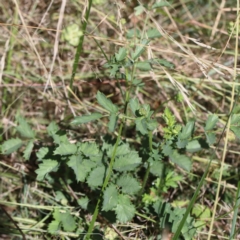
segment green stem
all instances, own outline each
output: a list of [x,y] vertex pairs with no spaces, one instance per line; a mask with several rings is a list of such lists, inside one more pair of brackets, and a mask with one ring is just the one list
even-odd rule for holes
[[86,12],[84,22],[83,20],[82,30],[83,34],[81,36],[79,40],[79,42],[75,56],[74,60],[72,73],[70,81],[70,89],[72,89],[73,85],[73,83],[77,68],[81,52],[82,52],[83,48],[83,46],[84,38],[87,26],[92,3],[92,0],[89,0],[88,3],[88,8]]
[[[102,200],[103,195],[105,190],[108,185],[112,172],[114,162],[116,155],[117,149],[120,142],[123,129],[123,127],[125,124],[127,116],[127,109],[130,97],[130,93],[131,89],[130,89],[126,92],[125,97],[124,111],[123,115],[125,115],[121,122],[120,127],[118,132],[118,136],[116,141],[111,159],[109,165],[106,176],[104,182],[102,186],[101,193],[98,199],[93,215],[85,240],[89,240],[90,237],[92,233],[99,211],[100,204]],[[131,79],[131,83],[133,80],[133,76],[135,71],[135,67],[133,67],[132,70]],[[126,79],[127,85],[128,87],[128,79]]]
[[113,154],[111,158],[107,173],[106,177],[102,186],[101,193],[98,199],[93,216],[87,233],[86,240],[87,240],[91,237],[90,236],[92,233],[95,221],[96,221],[99,211],[99,206],[101,202],[103,194],[108,184],[109,180],[111,176],[113,166],[117,150],[117,148],[119,144],[121,137],[123,127],[124,123],[121,123],[119,130],[118,135],[114,148]]

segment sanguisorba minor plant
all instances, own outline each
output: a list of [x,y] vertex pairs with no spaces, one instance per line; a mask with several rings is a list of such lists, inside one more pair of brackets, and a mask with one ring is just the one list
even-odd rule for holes
[[[165,125],[161,139],[154,137],[154,132],[158,127],[158,122],[149,104],[140,104],[135,92],[145,85],[137,76],[138,71],[153,71],[155,65],[160,65],[164,68],[171,68],[172,64],[164,59],[157,59],[139,60],[152,39],[162,37],[157,29],[149,29],[144,36],[137,31],[130,30],[127,35],[127,39],[138,38],[127,47],[122,47],[109,59],[105,56],[107,60],[105,66],[111,78],[124,80],[124,85],[119,80],[118,85],[123,101],[122,105],[116,105],[106,96],[102,92],[98,91],[96,96],[97,102],[101,107],[102,111],[76,117],[72,120],[71,125],[77,126],[83,124],[88,124],[95,121],[108,120],[108,134],[93,142],[82,141],[70,139],[66,130],[62,130],[55,122],[50,123],[45,134],[51,139],[50,144],[36,137],[36,133],[22,116],[17,116],[18,125],[16,129],[19,137],[9,139],[2,144],[2,154],[9,154],[23,149],[23,159],[29,160],[37,141],[39,148],[36,154],[38,166],[36,180],[40,182],[46,181],[55,192],[56,206],[52,207],[51,220],[44,218],[47,224],[46,231],[53,235],[60,235],[64,232],[71,232],[71,237],[83,237],[89,240],[93,235],[98,215],[114,215],[115,222],[130,223],[137,216],[152,223],[156,235],[147,235],[149,239],[161,239],[162,230],[167,227],[172,233],[180,234],[185,240],[192,239],[196,233],[205,223],[199,216],[210,217],[206,209],[202,210],[194,209],[198,216],[198,221],[189,215],[185,208],[179,208],[165,201],[163,195],[170,187],[176,188],[178,182],[182,180],[183,176],[176,173],[176,165],[189,173],[192,166],[191,155],[204,149],[207,150],[212,145],[216,143],[216,128],[219,119],[217,115],[209,115],[205,124],[203,135],[195,135],[195,119],[191,119],[184,125],[178,124],[174,116],[167,107],[162,114]],[[75,196],[75,203],[70,204],[69,197],[63,188],[58,187],[63,183],[72,185],[74,189],[81,189],[81,197]],[[133,138],[138,139],[137,144],[131,144],[123,134],[130,124],[135,126],[136,131],[132,130]],[[231,123],[231,130],[239,137],[238,127],[236,123],[240,121],[240,113],[232,114]],[[78,215],[75,210],[80,208],[82,210]],[[87,217],[88,213],[92,215],[91,220]],[[75,207],[74,212],[71,207]]]
[[[137,43],[127,48],[122,47],[110,58],[105,66],[109,71],[111,77],[125,80],[124,87],[119,84],[120,89],[123,99],[123,105],[116,105],[100,91],[97,92],[96,98],[103,111],[76,117],[72,120],[71,124],[76,126],[99,120],[108,119],[108,130],[109,134],[94,142],[78,141],[71,141],[68,136],[67,131],[63,130],[53,121],[47,128],[47,135],[52,139],[49,145],[36,138],[36,133],[22,116],[17,117],[18,125],[16,129],[22,138],[12,138],[2,144],[2,154],[10,154],[23,148],[23,159],[29,160],[36,141],[42,143],[36,154],[38,165],[36,181],[47,181],[54,190],[56,183],[63,182],[77,186],[84,186],[81,197],[75,199],[77,203],[71,205],[80,208],[84,211],[78,215],[73,213],[66,205],[70,205],[66,193],[56,188],[56,201],[60,201],[52,211],[52,219],[48,224],[47,231],[53,235],[60,234],[64,231],[74,233],[75,237],[82,236],[89,240],[93,235],[96,220],[98,216],[106,213],[113,214],[116,222],[125,223],[130,223],[136,215],[153,223],[156,233],[160,237],[162,229],[168,227],[173,234],[178,230],[185,239],[192,239],[197,231],[197,227],[204,227],[204,221],[197,221],[189,215],[179,231],[179,225],[185,213],[186,208],[178,208],[164,201],[163,193],[170,187],[177,188],[177,182],[184,178],[175,172],[176,165],[188,172],[192,165],[190,155],[203,149],[207,149],[216,142],[215,130],[218,120],[217,115],[210,115],[205,123],[203,136],[195,136],[195,120],[191,119],[183,126],[177,123],[175,118],[169,109],[165,108],[162,116],[165,124],[163,131],[162,141],[154,137],[153,133],[158,127],[158,122],[148,104],[140,104],[138,99],[134,94],[136,89],[144,86],[143,82],[136,77],[138,71],[152,71],[155,64],[159,64],[163,67],[171,67],[171,63],[163,59],[151,59],[142,61],[138,60],[152,39],[161,36],[157,29],[150,29],[146,34],[145,38],[139,38]],[[130,124],[135,126],[137,131],[133,131],[140,144],[132,144],[128,142],[123,133]],[[236,123],[240,119],[239,114],[235,114],[232,118],[232,132]],[[93,214],[90,223],[86,216],[88,212]],[[136,36],[136,32],[130,30],[128,37]],[[94,212],[90,211],[91,207],[94,207]],[[147,183],[151,177],[151,184]],[[157,236],[149,236],[149,239],[153,238]]]

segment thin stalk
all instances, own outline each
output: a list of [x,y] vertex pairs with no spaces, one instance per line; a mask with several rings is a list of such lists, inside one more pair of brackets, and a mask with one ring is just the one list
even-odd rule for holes
[[[216,212],[219,199],[220,190],[224,167],[224,164],[227,152],[228,142],[228,138],[230,131],[230,129],[231,115],[235,105],[239,97],[239,91],[237,97],[235,95],[235,89],[236,85],[234,84],[233,83],[232,88],[231,97],[229,118],[227,124],[226,132],[226,136],[224,144],[223,154],[222,155],[220,172],[218,182],[218,186],[216,192],[211,222],[210,224],[208,237],[207,240],[211,240],[211,234],[213,230],[213,228]],[[233,79],[236,84],[237,81],[237,77],[236,79],[237,73],[238,53],[238,45],[239,25],[239,10],[237,11],[236,28],[236,32],[235,51],[234,66]],[[239,9],[239,1],[237,1],[237,9]]]
[[119,129],[118,134],[117,140],[115,144],[113,154],[111,158],[107,173],[106,177],[102,186],[101,193],[98,199],[93,216],[88,230],[87,235],[85,239],[88,240],[90,237],[92,233],[94,226],[96,220],[99,212],[99,206],[102,200],[102,198],[104,191],[106,188],[108,184],[109,180],[111,176],[113,166],[117,150],[117,148],[119,144],[121,137],[123,127],[124,123],[122,122]]
[[[90,237],[92,233],[99,211],[99,207],[102,200],[103,194],[109,182],[112,172],[113,166],[115,159],[117,150],[121,137],[123,129],[124,124],[125,125],[126,120],[124,117],[120,125],[120,127],[118,132],[118,136],[116,141],[111,159],[109,165],[106,176],[104,182],[102,186],[101,193],[98,199],[94,212],[91,222],[89,226],[87,234],[85,239],[88,240],[89,240]],[[125,97],[124,111],[124,115],[126,115],[127,111],[127,108],[130,96],[129,91],[127,91]]]
[[[15,42],[15,40],[17,33],[18,29],[13,25],[17,25],[18,21],[18,13],[16,7],[15,9],[14,17],[13,22],[13,24],[11,28],[11,32],[8,49],[7,53],[6,64],[6,72],[8,73],[11,71],[12,67],[12,60],[13,50]],[[3,88],[2,105],[1,110],[3,115],[4,111],[5,112],[7,105],[7,99],[11,101],[10,98],[10,96],[8,94],[7,88]],[[5,84],[8,84],[10,79],[9,78],[5,78]],[[13,96],[12,100],[14,98]]]
[[83,46],[84,38],[87,26],[90,12],[92,3],[92,0],[88,0],[88,7],[86,12],[84,22],[83,20],[82,30],[83,34],[80,37],[79,42],[75,56],[74,60],[72,73],[70,81],[70,87],[72,90],[73,84],[73,83],[75,76],[79,60],[81,54],[83,49]]
[[230,238],[228,239],[233,240],[236,233],[235,234],[235,229],[238,215],[238,211],[240,206],[240,181],[238,181],[238,185],[235,204],[234,211],[234,213],[231,226]]

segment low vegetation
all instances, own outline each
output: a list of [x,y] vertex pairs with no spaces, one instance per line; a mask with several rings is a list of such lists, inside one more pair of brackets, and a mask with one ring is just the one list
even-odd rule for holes
[[2,52],[0,73],[1,89],[1,150],[0,173],[1,178],[0,199],[0,239],[171,239],[239,239],[239,207],[240,201],[239,158],[240,118],[238,73],[239,3],[232,1],[215,2],[202,0],[194,1],[110,1],[106,0],[70,1],[42,1],[31,4],[13,0],[2,4],[1,30],[2,36],[0,47]]

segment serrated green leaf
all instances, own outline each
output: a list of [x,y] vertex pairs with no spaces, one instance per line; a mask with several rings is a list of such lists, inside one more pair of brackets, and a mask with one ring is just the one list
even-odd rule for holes
[[195,122],[196,121],[190,121],[185,125],[187,126],[184,126],[179,134],[179,138],[183,140],[186,139],[187,139],[191,137],[194,130]]
[[101,161],[102,160],[102,156],[103,154],[99,149],[98,145],[94,142],[86,142],[78,144],[79,145],[78,152],[80,152],[85,156],[91,159],[91,161],[96,162],[96,163]]
[[116,170],[121,172],[124,171],[131,171],[135,169],[141,163],[142,159],[139,157],[138,152],[134,151],[131,151],[131,152],[121,156],[117,157],[116,158],[113,167]]
[[168,1],[162,0],[160,2],[156,2],[156,3],[152,5],[152,9],[159,8],[163,7],[170,6],[170,3]]
[[117,180],[117,185],[122,188],[121,189],[122,192],[127,194],[132,195],[136,194],[140,189],[140,185],[138,181],[132,176],[128,174],[122,174]]
[[75,144],[67,143],[60,143],[60,144],[56,149],[54,152],[54,155],[58,155],[56,154],[63,155],[68,155],[75,154],[77,151],[77,146]]
[[216,141],[216,134],[214,133],[206,133],[205,131],[206,139],[207,137],[207,142],[210,146],[214,144]]
[[192,166],[192,162],[191,162],[190,158],[184,155],[179,154],[175,149],[172,154],[169,156],[171,161],[176,164],[180,167],[186,170],[186,171],[190,171]]
[[231,126],[230,129],[235,135],[236,137],[240,139],[240,126]]
[[71,156],[69,161],[68,161],[67,165],[72,168],[76,176],[77,183],[78,182],[84,182],[85,179],[87,175],[95,165],[94,163],[89,160],[84,160],[81,154],[77,155],[77,156],[75,155]]
[[240,114],[233,114],[231,117],[231,125],[235,124],[239,124],[240,122]]
[[148,39],[149,38],[157,38],[162,36],[158,30],[159,29],[153,28],[151,30],[150,28],[147,32]]
[[135,60],[144,52],[146,45],[151,41],[148,39],[143,39],[136,48],[135,52],[132,54],[132,59]]
[[60,230],[61,228],[61,223],[58,221],[54,220],[49,224],[48,225],[48,232],[52,234],[54,234]]
[[83,197],[77,200],[77,201],[79,205],[82,209],[87,210],[88,205],[89,201],[89,198],[87,197]]
[[47,131],[49,136],[53,136],[55,134],[59,131],[59,127],[55,122],[51,122],[47,128]]
[[117,216],[117,218],[121,223],[125,223],[128,222],[134,217],[135,213],[135,208],[132,204],[129,199],[126,195],[119,195],[118,199],[118,203],[115,211]]
[[198,140],[193,140],[189,142],[188,143],[186,147],[186,150],[189,152],[194,153],[200,151],[202,149],[201,145]]
[[135,116],[136,116],[137,112],[140,107],[140,106],[139,102],[137,98],[134,98],[130,100],[129,104],[132,111]]
[[76,228],[77,227],[76,224],[74,217],[72,216],[68,210],[65,210],[65,212],[61,212],[61,219],[62,225],[64,230],[68,232],[73,232]]
[[142,71],[148,71],[152,70],[152,68],[149,62],[145,61],[143,62],[138,62],[135,64],[136,68]]
[[162,177],[164,168],[164,163],[161,161],[155,161],[151,164],[150,169],[150,171],[153,175],[158,177]]
[[29,141],[29,142],[26,147],[24,151],[24,155],[23,156],[25,160],[29,160],[30,156],[32,152],[32,150],[34,146],[33,140]]
[[116,113],[112,113],[109,117],[108,128],[109,132],[114,132],[116,125],[118,117]]
[[87,123],[101,118],[103,117],[103,115],[99,113],[91,113],[93,114],[80,116],[74,118],[74,120],[70,123],[74,125]]
[[18,121],[19,125],[16,128],[16,129],[20,134],[23,137],[28,138],[30,139],[35,138],[35,133],[30,126],[26,121],[24,118],[20,117],[19,116]]
[[46,174],[47,174],[53,171],[56,171],[58,167],[58,162],[54,160],[44,160],[43,163],[39,164],[39,168],[35,171],[37,174],[37,179],[38,181],[42,181],[45,178]]
[[104,192],[103,199],[103,204],[102,209],[103,211],[107,211],[111,210],[117,206],[118,200],[118,194],[117,187],[116,185],[110,184],[106,189]]
[[140,117],[136,119],[135,122],[136,126],[136,130],[138,131],[143,135],[149,134],[148,133],[148,129],[147,122],[146,118]]
[[63,130],[59,130],[55,133],[52,133],[51,137],[53,138],[54,142],[54,143],[58,144],[65,143],[69,143],[66,133],[67,132]]
[[134,11],[136,16],[137,16],[143,13],[145,9],[143,5],[140,5],[136,7],[135,6]]
[[118,111],[118,107],[112,103],[113,102],[104,95],[104,94],[99,91],[97,93],[97,100],[100,105],[105,109],[111,113],[117,113]]
[[115,53],[116,60],[119,62],[125,59],[127,55],[127,49],[123,47],[121,47],[118,52],[119,53]]
[[41,147],[43,148],[40,148],[36,154],[36,155],[38,159],[38,160],[42,160],[48,153],[49,152],[49,148],[45,147]]
[[100,166],[96,168],[90,173],[88,179],[87,177],[87,182],[90,187],[95,188],[102,185],[103,184],[103,180],[105,175],[105,168],[104,166]]
[[12,153],[18,150],[23,144],[22,140],[18,139],[20,138],[16,138],[14,139],[10,139],[6,141],[2,144],[2,154],[7,155]]
[[218,121],[218,116],[214,114],[213,115],[209,115],[207,120],[206,123],[204,130],[205,128],[205,132],[206,131],[212,130],[216,125],[216,124]]

